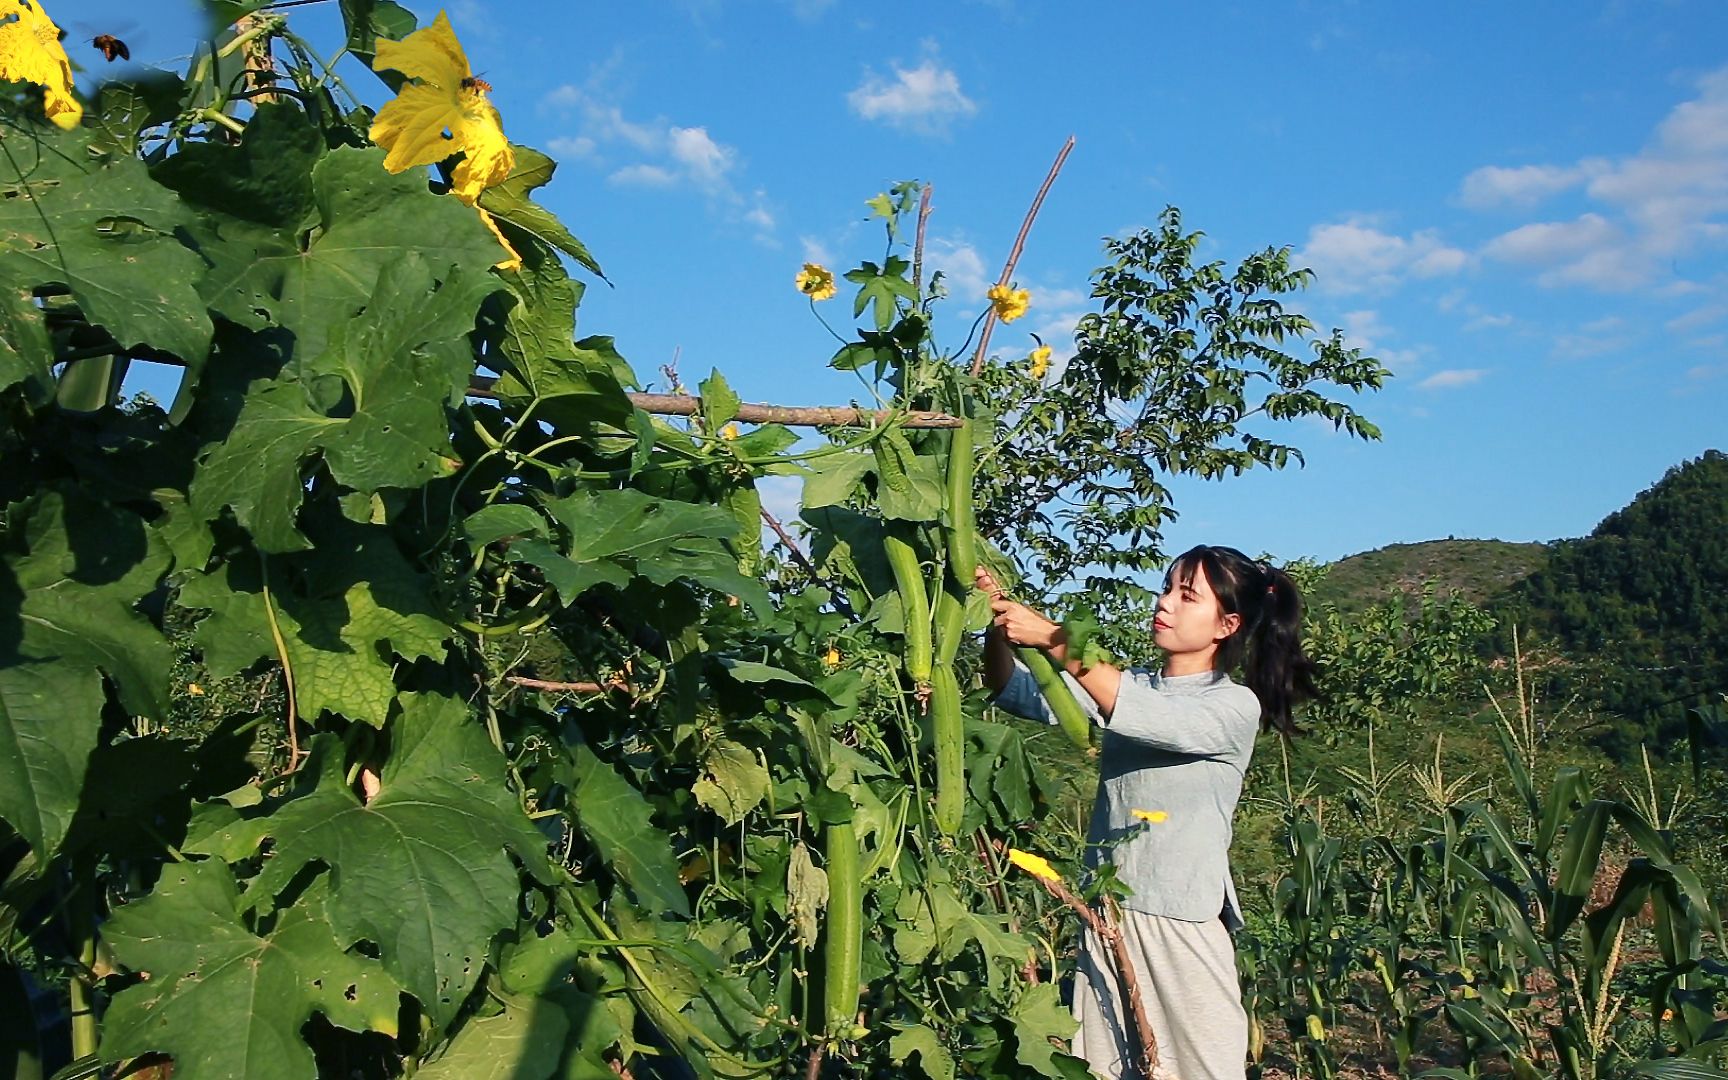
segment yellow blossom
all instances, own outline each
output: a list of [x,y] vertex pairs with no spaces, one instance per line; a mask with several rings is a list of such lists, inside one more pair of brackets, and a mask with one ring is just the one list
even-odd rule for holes
[[1029,290],[1021,289],[1014,289],[1008,285],[998,284],[990,287],[987,296],[997,317],[1004,323],[1012,322],[1025,314],[1031,304]]
[[728,441],[738,439],[740,432],[739,427],[736,422],[723,425],[720,433],[722,438]]
[[192,682],[187,684],[187,693],[191,696],[205,696],[205,691],[197,682]]
[[371,140],[388,151],[384,168],[393,173],[439,162],[461,151],[465,155],[451,173],[452,192],[465,203],[473,206],[483,190],[506,179],[514,166],[514,155],[504,134],[499,113],[486,97],[489,85],[475,76],[443,10],[433,23],[399,41],[379,40],[373,66],[376,71],[395,70],[411,80],[379,111],[369,133]]
[[1154,810],[1134,809],[1131,815],[1140,820],[1154,824],[1159,824],[1165,822],[1169,816],[1168,812],[1161,810]]
[[1012,864],[1042,880],[1051,881],[1060,881],[1060,876],[1045,858],[1010,847],[1008,857]]
[[1052,351],[1050,346],[1040,344],[1030,353],[1030,373],[1033,379],[1042,379],[1048,370],[1050,364]]
[[833,273],[817,263],[805,263],[802,270],[795,276],[795,284],[799,291],[805,294],[815,301],[828,300],[837,294],[837,287]]
[[841,662],[841,655],[838,649],[831,644],[822,659],[825,665],[829,667],[837,667]]
[[45,88],[45,115],[57,126],[69,130],[78,126],[83,112],[82,104],[73,96],[73,74],[69,60],[60,40],[62,32],[35,0],[0,0],[0,79],[32,83]]

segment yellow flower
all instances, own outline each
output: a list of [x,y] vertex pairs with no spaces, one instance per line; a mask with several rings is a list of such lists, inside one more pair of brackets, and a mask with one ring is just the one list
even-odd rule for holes
[[738,439],[740,431],[736,422],[724,425],[720,433],[722,438],[728,441]]
[[1042,880],[1051,881],[1060,881],[1060,876],[1045,858],[1010,847],[1008,854],[1009,859],[1012,864]]
[[1031,364],[1030,372],[1033,379],[1042,379],[1048,370],[1050,363],[1052,351],[1051,347],[1042,344],[1033,349],[1030,355]]
[[388,151],[384,167],[392,173],[439,162],[461,151],[464,155],[451,175],[453,193],[466,204],[474,205],[481,192],[507,178],[514,164],[514,155],[502,130],[500,114],[485,96],[491,86],[474,76],[443,10],[430,26],[411,33],[400,41],[378,40],[374,70],[394,70],[414,81],[403,84],[397,96],[379,111],[369,133],[371,140]]
[[1134,809],[1131,814],[1136,818],[1149,823],[1158,824],[1165,822],[1170,815],[1164,810],[1154,810]]
[[1014,289],[1007,285],[999,284],[990,287],[987,296],[997,317],[1004,323],[1012,322],[1025,314],[1031,304],[1029,290],[1021,289]]
[[841,654],[835,646],[831,645],[823,656],[823,663],[829,667],[837,667],[841,662]]
[[795,284],[799,291],[805,294],[815,301],[828,300],[837,294],[837,288],[834,275],[824,267],[815,263],[805,263],[802,270],[795,276]]
[[62,33],[35,0],[0,0],[0,79],[29,82],[45,88],[45,111],[48,119],[61,128],[69,130],[78,126],[83,112],[82,104],[73,96],[73,75],[68,57],[60,41]]
[[198,683],[192,682],[187,684],[187,693],[191,696],[205,696],[205,691]]

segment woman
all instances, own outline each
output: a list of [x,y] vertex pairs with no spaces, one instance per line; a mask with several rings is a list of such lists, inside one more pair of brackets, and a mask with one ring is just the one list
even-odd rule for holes
[[[1157,1044],[1160,1074],[1190,1080],[1244,1077],[1248,1034],[1230,932],[1242,924],[1227,860],[1233,815],[1259,730],[1295,733],[1291,706],[1313,694],[1314,665],[1301,653],[1301,598],[1291,577],[1232,548],[1201,545],[1179,557],[1169,571],[1154,622],[1154,641],[1166,656],[1161,672],[1099,664],[1085,667],[1067,655],[1062,627],[1007,596],[985,569],[978,570],[977,586],[991,595],[995,617],[985,645],[984,680],[999,708],[1030,719],[1056,722],[1030,674],[1015,664],[1010,644],[1043,648],[1053,658],[1102,733],[1100,782],[1088,840],[1087,866],[1108,858],[1133,894],[1123,901],[1122,929]],[[1087,929],[1076,979],[1074,1051],[1107,1079],[1137,1075],[1130,1062],[1125,1010],[1107,948]],[[1230,677],[1240,667],[1243,683]]]

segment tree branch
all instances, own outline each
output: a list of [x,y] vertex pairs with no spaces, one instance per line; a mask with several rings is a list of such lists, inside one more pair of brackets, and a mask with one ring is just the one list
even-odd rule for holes
[[[1033,222],[1046,195],[1075,143],[1074,137],[1070,136],[1057,155],[1024,220],[998,282],[1001,286],[1009,284]],[[975,379],[982,370],[996,317],[993,306],[986,314],[970,373]]]
[[[869,427],[886,422],[895,415],[887,410],[872,410],[849,406],[789,406],[769,404],[743,403],[738,408],[736,419],[749,423],[774,423],[791,426],[836,427]],[[701,398],[693,395],[630,392],[626,395],[637,409],[659,415],[697,416],[701,409]],[[908,428],[954,428],[963,425],[963,420],[944,413],[929,411],[912,411],[904,414],[902,425]],[[499,396],[495,389],[496,378],[476,376],[471,379],[468,394],[474,397],[496,400]]]
[[[1076,896],[1059,877],[1035,876],[1053,897],[1074,911],[1111,950],[1119,986],[1128,1007],[1133,1024],[1131,1052],[1138,1058],[1137,1066],[1144,1077],[1153,1077],[1156,1073],[1158,1058],[1156,1040],[1143,1000],[1133,966],[1119,927]],[[1120,911],[1112,903],[1113,916],[1119,921]]]

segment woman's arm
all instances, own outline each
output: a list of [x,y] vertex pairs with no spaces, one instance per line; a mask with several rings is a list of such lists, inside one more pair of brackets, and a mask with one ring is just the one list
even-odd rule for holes
[[1065,634],[1062,627],[1026,606],[1007,599],[1003,590],[986,569],[980,566],[976,572],[977,586],[992,596],[993,624],[986,636],[984,682],[995,693],[999,693],[1014,672],[1011,644],[1043,648],[1058,665],[1068,671],[1094,701],[1101,716],[1108,719],[1114,710],[1122,678],[1122,670],[1102,662],[1084,668],[1079,661],[1068,659]]

